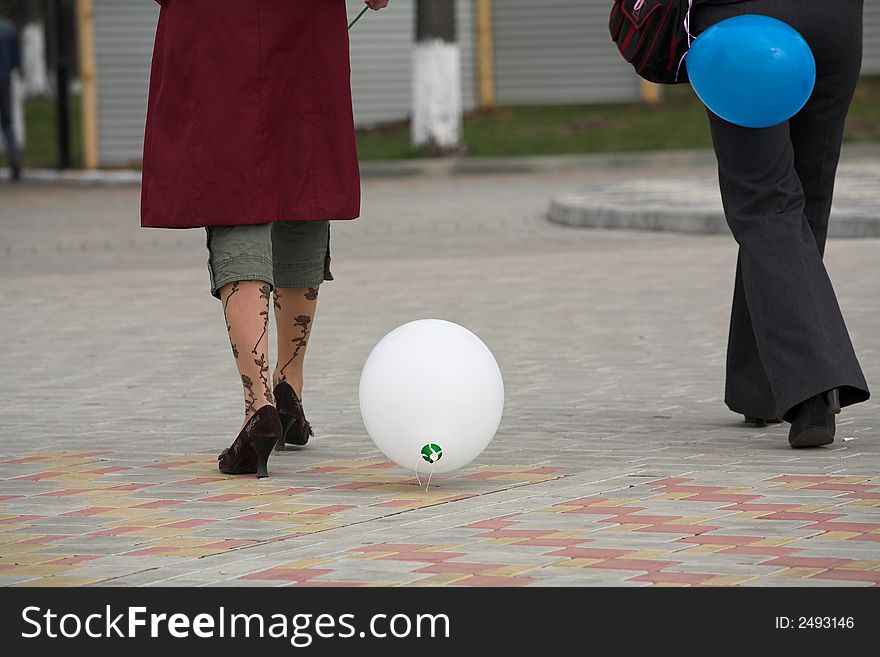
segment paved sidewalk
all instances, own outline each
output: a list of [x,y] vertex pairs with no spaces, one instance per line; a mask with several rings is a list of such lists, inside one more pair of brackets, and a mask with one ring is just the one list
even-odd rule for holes
[[[305,405],[319,436],[305,449],[272,456],[269,480],[225,476],[216,471],[216,457],[240,426],[240,395],[219,304],[208,295],[203,231],[140,231],[135,187],[0,186],[0,316],[4,345],[0,393],[0,585],[243,585],[672,585],[871,586],[880,583],[880,412],[875,401],[844,411],[834,446],[805,452],[788,449],[785,427],[749,428],[722,406],[723,364],[735,249],[729,236],[574,230],[546,221],[547,201],[581,185],[646,179],[650,172],[612,170],[374,180],[365,183],[364,220],[336,226],[333,239],[335,282],[325,286],[310,353]],[[409,474],[383,461],[363,431],[357,405],[358,373],[370,349],[390,328],[421,317],[442,317],[470,327],[493,349],[504,373],[508,397],[502,430],[473,466],[436,481],[426,493]],[[869,382],[880,380],[880,240],[841,240],[829,244],[828,263]],[[711,176],[709,167],[679,169],[680,176]]]

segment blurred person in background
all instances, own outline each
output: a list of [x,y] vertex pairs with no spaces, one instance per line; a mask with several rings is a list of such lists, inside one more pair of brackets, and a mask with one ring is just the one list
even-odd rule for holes
[[[314,320],[320,284],[333,278],[330,272],[330,220],[356,219],[360,211],[360,183],[352,107],[346,7],[344,0],[261,0],[260,4],[233,0],[157,0],[161,6],[153,57],[143,163],[141,226],[147,228],[206,228],[211,294],[220,300],[245,399],[244,424],[231,446],[219,455],[219,468],[223,473],[267,475],[267,462],[273,448],[306,444],[312,431],[302,409],[303,363]],[[279,344],[276,365],[270,374],[268,339],[270,299],[273,303]],[[389,0],[365,0],[373,11],[386,7]]]
[[21,69],[20,52],[20,45],[16,28],[13,22],[0,15],[0,128],[2,132],[7,160],[11,169],[13,181],[19,181],[21,174],[21,154],[13,126],[12,111],[12,77],[13,71]]
[[763,130],[736,126],[709,112],[710,128],[719,165],[720,184],[727,221],[740,247],[736,277],[728,351],[726,397],[728,407],[759,427],[783,420],[791,423],[789,441],[792,447],[814,447],[832,443],[835,436],[835,416],[843,407],[868,400],[869,392],[823,260],[836,173],[847,113],[858,81],[862,59],[862,0],[696,0],[691,23],[696,35],[719,21],[743,14],[762,14],[784,21],[801,33],[812,49],[818,69],[814,93],[803,109],[787,122]]

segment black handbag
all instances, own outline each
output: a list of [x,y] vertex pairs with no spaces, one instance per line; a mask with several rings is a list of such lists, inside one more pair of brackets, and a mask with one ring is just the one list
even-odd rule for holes
[[692,40],[689,28],[689,21],[693,0],[615,0],[610,15],[609,28],[612,39],[617,45],[621,54],[635,69],[639,76],[654,83],[673,84],[688,82],[685,59]]

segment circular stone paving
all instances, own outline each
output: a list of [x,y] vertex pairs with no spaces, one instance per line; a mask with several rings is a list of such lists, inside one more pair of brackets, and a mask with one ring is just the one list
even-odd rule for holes
[[[576,191],[555,197],[550,204],[549,219],[556,223],[572,226],[591,228],[648,230],[693,233],[719,233],[728,232],[723,213],[717,178],[710,174],[694,174],[686,176],[680,175],[647,179],[634,178],[628,181],[599,182],[586,184]],[[839,169],[830,229],[830,237],[880,237],[880,214],[877,207],[877,191],[880,186],[880,162],[861,162],[842,165]]]

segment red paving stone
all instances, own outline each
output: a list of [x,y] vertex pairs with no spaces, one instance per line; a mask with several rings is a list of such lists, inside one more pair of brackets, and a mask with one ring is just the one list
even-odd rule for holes
[[472,523],[462,526],[465,529],[501,529],[519,524],[520,523],[508,520],[506,518],[512,518],[516,514],[511,514]]

